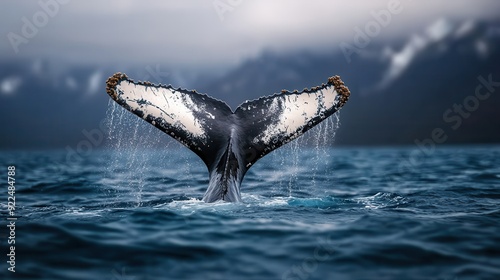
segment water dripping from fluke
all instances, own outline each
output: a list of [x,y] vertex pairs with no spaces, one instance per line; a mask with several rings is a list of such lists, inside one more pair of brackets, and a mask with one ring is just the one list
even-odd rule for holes
[[[301,137],[280,148],[273,153],[273,160],[279,164],[280,168],[274,171],[273,178],[278,178],[278,182],[274,186],[272,190],[276,193],[281,193],[284,191],[283,187],[286,186],[286,195],[291,198],[295,192],[301,191],[301,187],[298,183],[300,174],[305,173],[310,174],[313,188],[318,188],[322,187],[316,180],[319,175],[328,175],[320,172],[328,173],[333,171],[320,167],[328,164],[332,156],[332,147],[334,143],[336,133],[340,126],[340,112],[338,111],[315,127],[308,131]],[[308,166],[313,166],[311,170],[301,170],[302,160],[314,160],[313,164],[308,164]],[[302,151],[307,149],[312,149],[313,158],[305,158],[306,153]],[[324,177],[330,178],[329,175]]]

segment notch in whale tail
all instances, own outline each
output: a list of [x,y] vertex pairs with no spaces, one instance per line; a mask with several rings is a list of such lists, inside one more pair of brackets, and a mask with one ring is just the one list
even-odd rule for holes
[[222,201],[241,201],[240,186],[246,171],[259,159],[276,149],[298,137],[340,109],[348,100],[350,92],[338,76],[330,77],[327,84],[297,92],[283,91],[279,94],[245,102],[234,111],[224,102],[196,92],[164,85],[157,85],[147,82],[134,82],[124,74],[118,73],[107,79],[107,92],[117,103],[177,140],[200,157],[208,168],[210,178],[208,188],[202,200],[207,202]]

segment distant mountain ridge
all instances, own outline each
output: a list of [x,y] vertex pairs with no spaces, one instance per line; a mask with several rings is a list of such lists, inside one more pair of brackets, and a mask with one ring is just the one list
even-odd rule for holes
[[[216,93],[224,100],[228,100],[233,108],[244,100],[233,97],[252,99],[277,92],[283,88],[290,90],[313,86],[322,83],[329,75],[340,75],[353,94],[341,114],[342,125],[337,135],[337,143],[349,145],[378,145],[413,144],[416,140],[428,137],[435,128],[442,127],[449,128],[454,122],[444,120],[443,114],[455,104],[461,104],[467,96],[474,95],[476,87],[480,84],[479,75],[486,79],[491,74],[493,81],[500,81],[500,24],[468,21],[464,22],[453,22],[442,19],[432,24],[421,33],[410,35],[405,43],[395,47],[374,42],[358,55],[353,55],[349,64],[340,51],[321,54],[305,52],[283,56],[279,54],[265,53],[260,58],[247,62],[221,78],[201,87],[202,92]],[[459,129],[449,131],[447,143],[500,143],[500,96],[493,94],[486,100],[480,102],[478,109],[465,119]]]
[[[472,103],[466,105],[475,109],[464,117],[455,112],[454,105],[465,106],[463,101],[473,102],[472,97],[482,80],[500,81],[500,24],[493,22],[455,22],[442,19],[416,34],[411,34],[399,41],[385,42],[374,40],[358,54],[353,54],[349,63],[336,45],[331,52],[316,53],[306,50],[289,54],[283,54],[267,51],[218,77],[193,75],[177,72],[172,69],[159,69],[159,65],[143,66],[68,66],[39,59],[34,61],[6,61],[0,69],[0,123],[6,132],[0,139],[0,148],[47,147],[62,147],[76,143],[82,138],[82,130],[95,128],[104,117],[109,98],[104,93],[104,80],[119,69],[135,79],[167,83],[205,93],[225,101],[234,109],[243,101],[278,92],[283,89],[292,90],[315,86],[325,82],[329,76],[340,75],[351,91],[351,98],[341,113],[341,127],[337,134],[336,143],[347,145],[380,145],[409,144],[430,137],[434,128],[442,128],[446,133],[448,143],[500,143],[500,103],[499,90],[491,93],[489,97],[476,105]],[[457,116],[461,118],[459,127],[454,129],[458,121]]]

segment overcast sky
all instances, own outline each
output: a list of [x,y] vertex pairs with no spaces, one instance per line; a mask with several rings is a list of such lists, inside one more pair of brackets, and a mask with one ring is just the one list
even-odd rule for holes
[[[500,10],[500,1],[491,0],[477,1],[462,0],[448,1],[385,0],[381,1],[345,1],[319,0],[313,1],[273,0],[222,0],[142,1],[122,0],[105,1],[97,0],[48,0],[26,1],[0,1],[0,33],[0,59],[40,57],[78,63],[151,63],[160,62],[164,64],[203,67],[222,67],[234,65],[267,49],[278,51],[287,51],[300,49],[321,50],[338,49],[341,42],[352,43],[356,27],[363,29],[373,18],[372,13],[387,10],[389,3],[398,3],[400,12],[391,14],[391,18],[387,26],[383,26],[377,37],[394,36],[408,31],[421,29],[440,18],[463,19],[496,18]],[[51,3],[48,13],[40,3]],[[36,30],[24,27],[33,23]],[[23,28],[30,32],[28,37],[23,34]]]

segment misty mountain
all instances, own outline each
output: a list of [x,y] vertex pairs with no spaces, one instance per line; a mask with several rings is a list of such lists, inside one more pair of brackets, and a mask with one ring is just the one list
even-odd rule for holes
[[[434,129],[442,129],[446,137],[445,143],[500,143],[500,98],[494,86],[484,87],[485,80],[500,81],[500,25],[496,23],[478,22],[457,22],[441,20],[418,33],[391,41],[374,38],[367,46],[356,51],[348,61],[338,46],[332,46],[331,51],[315,52],[305,50],[293,53],[278,53],[265,50],[259,57],[249,60],[219,76],[178,71],[157,65],[84,65],[70,66],[66,64],[38,59],[31,61],[4,61],[0,70],[0,124],[2,128],[0,148],[47,148],[73,145],[85,137],[81,131],[97,128],[106,115],[109,99],[104,90],[104,81],[115,72],[125,72],[133,79],[167,83],[189,89],[194,89],[225,101],[234,109],[244,101],[279,92],[283,89],[290,90],[308,88],[325,83],[330,76],[339,74],[351,91],[351,99],[341,111],[341,126],[336,139],[336,144],[363,145],[412,144],[416,141],[432,137]],[[475,96],[476,88],[482,84],[480,100]]]
[[[494,92],[485,100],[480,100],[478,106],[466,97],[475,95],[476,86],[480,85],[479,76],[487,80],[490,75],[493,81],[500,81],[500,25],[492,23],[456,22],[440,20],[418,34],[413,34],[392,45],[374,42],[358,53],[354,54],[349,62],[339,50],[321,54],[304,52],[284,55],[273,53],[265,53],[257,59],[247,62],[221,78],[201,87],[202,92],[216,93],[234,108],[246,99],[252,99],[278,92],[282,89],[300,89],[321,84],[330,76],[339,74],[351,91],[351,98],[341,112],[341,127],[336,138],[337,144],[362,145],[412,144],[417,140],[431,137],[432,130],[442,128],[448,137],[445,143],[500,143],[500,97]],[[467,108],[474,108],[474,112],[465,112],[464,117],[453,110],[455,104],[463,104],[465,99],[472,103]],[[446,119],[442,116],[448,112]]]

